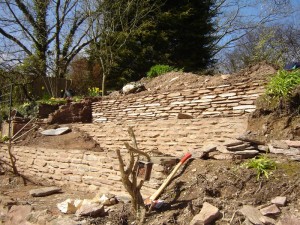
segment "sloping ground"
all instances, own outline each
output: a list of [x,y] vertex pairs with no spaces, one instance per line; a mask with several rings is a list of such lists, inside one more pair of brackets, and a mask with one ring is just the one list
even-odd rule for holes
[[[162,93],[168,91],[176,91],[188,89],[207,87],[225,84],[231,84],[236,83],[243,82],[247,80],[260,80],[263,78],[268,79],[269,75],[276,73],[276,69],[269,65],[264,63],[261,63],[242,70],[238,73],[229,75],[230,74],[221,74],[212,76],[178,72],[172,72],[150,79],[144,78],[138,82],[144,84],[147,90],[133,94],[138,96],[142,95],[146,95],[150,93]],[[113,92],[109,97],[110,98],[116,97],[119,95],[117,92]]]
[[[277,162],[277,169],[269,172],[269,179],[262,177],[258,180],[255,170],[243,168],[243,162],[239,160],[232,161],[204,160],[198,160],[189,161],[178,174],[160,197],[165,203],[160,209],[156,209],[147,215],[145,224],[158,225],[169,225],[173,224],[184,225],[188,225],[192,219],[200,210],[204,202],[208,202],[219,208],[222,216],[215,224],[218,225],[232,224],[237,225],[242,224],[245,219],[238,211],[244,205],[251,205],[256,207],[269,205],[271,200],[277,196],[287,196],[287,205],[280,208],[281,213],[272,217],[277,221],[284,219],[288,215],[292,215],[300,218],[300,202],[298,195],[300,192],[300,178],[299,176],[300,164],[296,162],[290,162],[287,158],[274,156],[270,155],[270,157]],[[99,218],[79,218],[71,214],[69,215],[61,214],[56,207],[56,204],[63,201],[68,198],[92,198],[93,194],[72,191],[65,187],[63,189],[63,193],[41,198],[35,198],[28,195],[28,190],[39,187],[28,182],[27,187],[24,187],[22,181],[7,175],[0,176],[0,193],[2,202],[0,205],[7,204],[29,205],[34,207],[35,214],[30,217],[24,216],[24,220],[38,221],[38,217],[41,222],[32,224],[43,224],[42,222],[46,220],[48,225],[61,224],[56,220],[63,221],[67,218],[74,222],[69,224],[109,224],[113,225],[124,224],[133,224],[133,218],[129,211],[131,207],[129,203],[120,203],[110,208],[108,216]],[[0,213],[5,220],[5,210],[0,208]],[[281,223],[288,225],[288,223]]]
[[145,79],[140,82],[145,82],[145,86],[148,91],[159,91],[157,92],[165,91],[182,90],[188,88],[199,88],[203,87],[214,86],[224,84],[230,84],[240,82],[242,82],[247,79],[251,79],[253,80],[262,78],[275,73],[276,71],[272,66],[262,63],[250,67],[235,74],[229,75],[223,75],[205,76],[201,75],[201,76],[194,74],[188,73],[172,72],[149,80]]
[[273,139],[277,139],[300,140],[300,86],[298,86],[293,92],[289,100],[282,100],[273,108],[268,101],[264,101],[263,97],[257,100],[257,109],[253,112],[249,118],[248,123],[248,129],[251,133],[255,135],[257,139],[267,142]]

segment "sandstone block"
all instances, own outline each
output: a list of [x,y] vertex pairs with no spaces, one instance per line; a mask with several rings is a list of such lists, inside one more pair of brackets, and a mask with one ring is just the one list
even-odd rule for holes
[[271,204],[272,203],[278,206],[285,206],[287,199],[285,196],[278,196],[274,198],[271,200]]
[[274,204],[270,205],[270,206],[260,209],[260,211],[264,216],[269,215],[276,215],[280,213],[280,209]]
[[61,192],[61,188],[57,187],[44,187],[46,188],[34,189],[30,190],[29,193],[31,196],[36,197],[41,197],[50,195]]
[[93,203],[89,204],[84,204],[76,211],[76,215],[79,216],[83,216],[100,217],[105,216],[104,206],[96,203]]
[[206,225],[210,224],[216,220],[217,220],[220,215],[219,209],[212,205],[206,202],[204,202],[203,206],[200,212],[200,213],[195,216],[194,217],[190,223],[190,225],[195,225],[202,224]]

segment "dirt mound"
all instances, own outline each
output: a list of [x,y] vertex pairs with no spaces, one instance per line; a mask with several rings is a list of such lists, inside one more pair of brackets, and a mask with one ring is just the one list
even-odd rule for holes
[[229,75],[221,74],[212,76],[204,75],[199,75],[190,73],[176,72],[172,72],[150,79],[143,78],[140,82],[145,84],[146,89],[151,92],[154,91],[158,92],[169,91],[174,91],[186,89],[199,88],[203,87],[220,85],[225,84],[233,84],[238,82],[242,82],[248,80],[257,80],[266,79],[270,75],[275,73],[277,69],[265,63],[261,63],[254,66],[251,66],[243,70],[238,73]]
[[267,142],[273,139],[279,139],[300,140],[300,113],[299,109],[300,95],[300,86],[296,87],[288,100],[280,99],[281,100],[272,99],[268,99],[264,96],[259,97],[256,103],[257,109],[249,116],[248,123],[248,130],[255,134],[260,140],[264,140]]
[[[75,128],[72,128],[72,126],[67,126],[71,128],[71,131],[65,134],[64,134],[57,136],[46,136],[42,134],[38,131],[33,132],[26,137],[22,142],[18,143],[18,145],[27,146],[39,147],[46,148],[55,148],[64,150],[65,149],[77,149],[84,150],[99,151],[103,151],[99,144],[91,137],[87,134]],[[47,126],[42,129],[49,129],[58,128],[57,124],[51,126]]]

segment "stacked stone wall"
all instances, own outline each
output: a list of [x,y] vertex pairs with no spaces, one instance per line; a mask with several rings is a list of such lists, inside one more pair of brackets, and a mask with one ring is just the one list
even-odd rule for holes
[[[99,190],[103,192],[108,192],[116,194],[119,194],[124,191],[119,170],[119,166],[116,154],[113,151],[95,152],[80,150],[71,150],[53,149],[34,147],[14,146],[12,149],[13,154],[16,159],[16,165],[18,172],[35,181],[39,181],[45,184],[53,185],[66,186],[70,189],[84,191],[92,191]],[[150,182],[146,182],[142,192],[146,195],[153,193],[157,185],[167,176],[163,173],[164,169],[160,164],[153,164],[152,179]],[[4,162],[10,164],[7,151],[7,146],[1,144],[0,151],[1,164]]]
[[[67,184],[69,188],[83,190],[99,190],[117,193],[124,191],[120,178],[118,160],[115,151],[119,149],[124,156],[126,151],[123,143],[130,140],[127,131],[128,127],[133,127],[137,140],[139,148],[147,152],[152,156],[167,155],[179,158],[187,152],[197,153],[205,146],[209,144],[220,145],[227,140],[236,138],[246,130],[247,124],[247,114],[255,110],[255,99],[264,92],[264,81],[256,80],[249,80],[244,82],[197,89],[188,89],[175,92],[155,93],[142,93],[114,98],[106,98],[92,104],[93,124],[74,123],[72,126],[86,132],[98,142],[102,148],[104,152],[96,152],[81,150],[72,150],[54,149],[46,149],[37,147],[21,146],[13,146],[13,152],[17,160],[17,169],[26,176],[32,176],[62,186]],[[166,176],[164,166],[155,162],[150,181],[145,183],[143,193],[149,196],[162,182]],[[1,160],[8,162],[6,147],[2,145],[0,153]],[[191,119],[178,119],[178,113],[189,114]]]
[[231,117],[243,115],[251,112],[255,110],[255,103],[254,103],[258,96],[264,92],[264,85],[265,81],[261,80],[254,81],[250,80],[245,82],[207,87],[199,89],[188,89],[175,92],[156,93],[140,95],[132,95],[120,97],[115,99],[111,98],[101,100],[92,104],[93,121],[102,123],[116,121],[154,121],[160,119],[166,120],[175,118],[180,113],[188,114],[194,117],[192,118],[215,117]]

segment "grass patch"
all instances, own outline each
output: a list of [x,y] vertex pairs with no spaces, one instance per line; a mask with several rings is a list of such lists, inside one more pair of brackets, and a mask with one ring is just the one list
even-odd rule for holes
[[256,170],[257,176],[257,180],[258,180],[262,177],[260,176],[264,176],[268,179],[269,178],[270,170],[273,170],[277,168],[276,162],[270,159],[265,155],[260,155],[262,156],[259,156],[249,160],[242,165],[244,167],[248,168],[252,168]]

